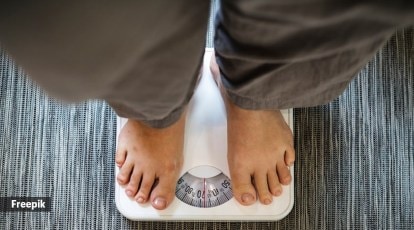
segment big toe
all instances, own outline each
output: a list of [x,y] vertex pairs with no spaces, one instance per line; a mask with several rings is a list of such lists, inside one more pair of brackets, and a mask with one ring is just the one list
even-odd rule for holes
[[151,193],[151,201],[152,205],[155,209],[162,210],[168,207],[168,206],[172,201],[174,197],[176,184],[176,181],[173,176],[164,176],[159,178],[158,183],[153,189]]
[[250,205],[256,202],[256,192],[254,187],[252,183],[251,177],[249,173],[235,172],[237,173],[232,173],[231,178],[232,176],[232,186],[233,194],[235,198],[240,204],[245,205]]

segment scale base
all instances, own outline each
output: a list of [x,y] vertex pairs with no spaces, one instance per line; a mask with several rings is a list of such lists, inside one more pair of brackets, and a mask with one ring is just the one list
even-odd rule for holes
[[[229,172],[227,164],[227,125],[224,105],[217,87],[208,68],[213,49],[206,49],[204,60],[204,65],[203,76],[189,105],[187,116],[184,149],[184,161],[183,168],[179,176],[181,176],[198,166],[205,165],[213,166],[218,169],[224,174],[228,176]],[[158,221],[163,220],[190,221],[274,221],[282,219],[291,211],[294,201],[294,183],[293,179],[289,186],[283,186],[283,192],[281,196],[275,197],[270,205],[263,205],[258,202],[250,206],[245,206],[241,205],[233,198],[222,204],[214,207],[205,208],[192,206],[185,203],[176,197],[167,209],[159,211],[153,208],[150,203],[142,205],[126,196],[123,186],[115,182],[115,200],[118,210],[128,219],[137,221],[150,220]],[[293,111],[290,109],[282,111],[284,118],[292,130],[293,127]],[[127,120],[126,119],[118,117],[117,122],[117,136]],[[119,169],[115,165],[115,177],[118,173]],[[292,177],[294,172],[293,165],[290,169]]]

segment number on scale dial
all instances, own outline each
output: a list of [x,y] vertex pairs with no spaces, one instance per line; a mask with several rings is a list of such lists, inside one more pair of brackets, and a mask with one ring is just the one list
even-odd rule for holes
[[178,180],[176,188],[176,197],[185,203],[195,207],[205,208],[214,207],[222,204],[228,201],[233,197],[232,192],[230,180],[227,176],[221,173],[213,177],[207,178],[198,177],[187,172]]

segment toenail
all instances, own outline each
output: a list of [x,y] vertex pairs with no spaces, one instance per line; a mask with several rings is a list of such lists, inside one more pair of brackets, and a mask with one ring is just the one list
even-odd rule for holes
[[138,203],[144,203],[144,198],[140,197],[138,197],[137,200]]
[[267,199],[264,200],[264,204],[267,205],[269,205],[271,202],[271,200],[267,198]]
[[126,194],[129,196],[132,196],[133,194],[134,193],[130,190],[126,190]]
[[164,209],[166,206],[166,200],[162,198],[155,198],[153,202],[156,207],[157,205],[157,208]]
[[244,203],[248,203],[252,202],[254,198],[253,197],[251,194],[247,193],[243,194],[241,198]]
[[275,196],[277,196],[281,195],[282,191],[281,189],[276,189],[276,191],[274,193]]

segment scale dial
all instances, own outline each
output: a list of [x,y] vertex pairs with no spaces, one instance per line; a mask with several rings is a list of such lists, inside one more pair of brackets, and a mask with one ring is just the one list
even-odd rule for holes
[[203,176],[198,173],[194,173],[190,170],[181,177],[179,179],[176,186],[176,197],[183,202],[187,204],[195,207],[204,208],[208,208],[218,206],[227,202],[233,197],[230,178],[220,171],[219,170],[217,175],[211,177]]

